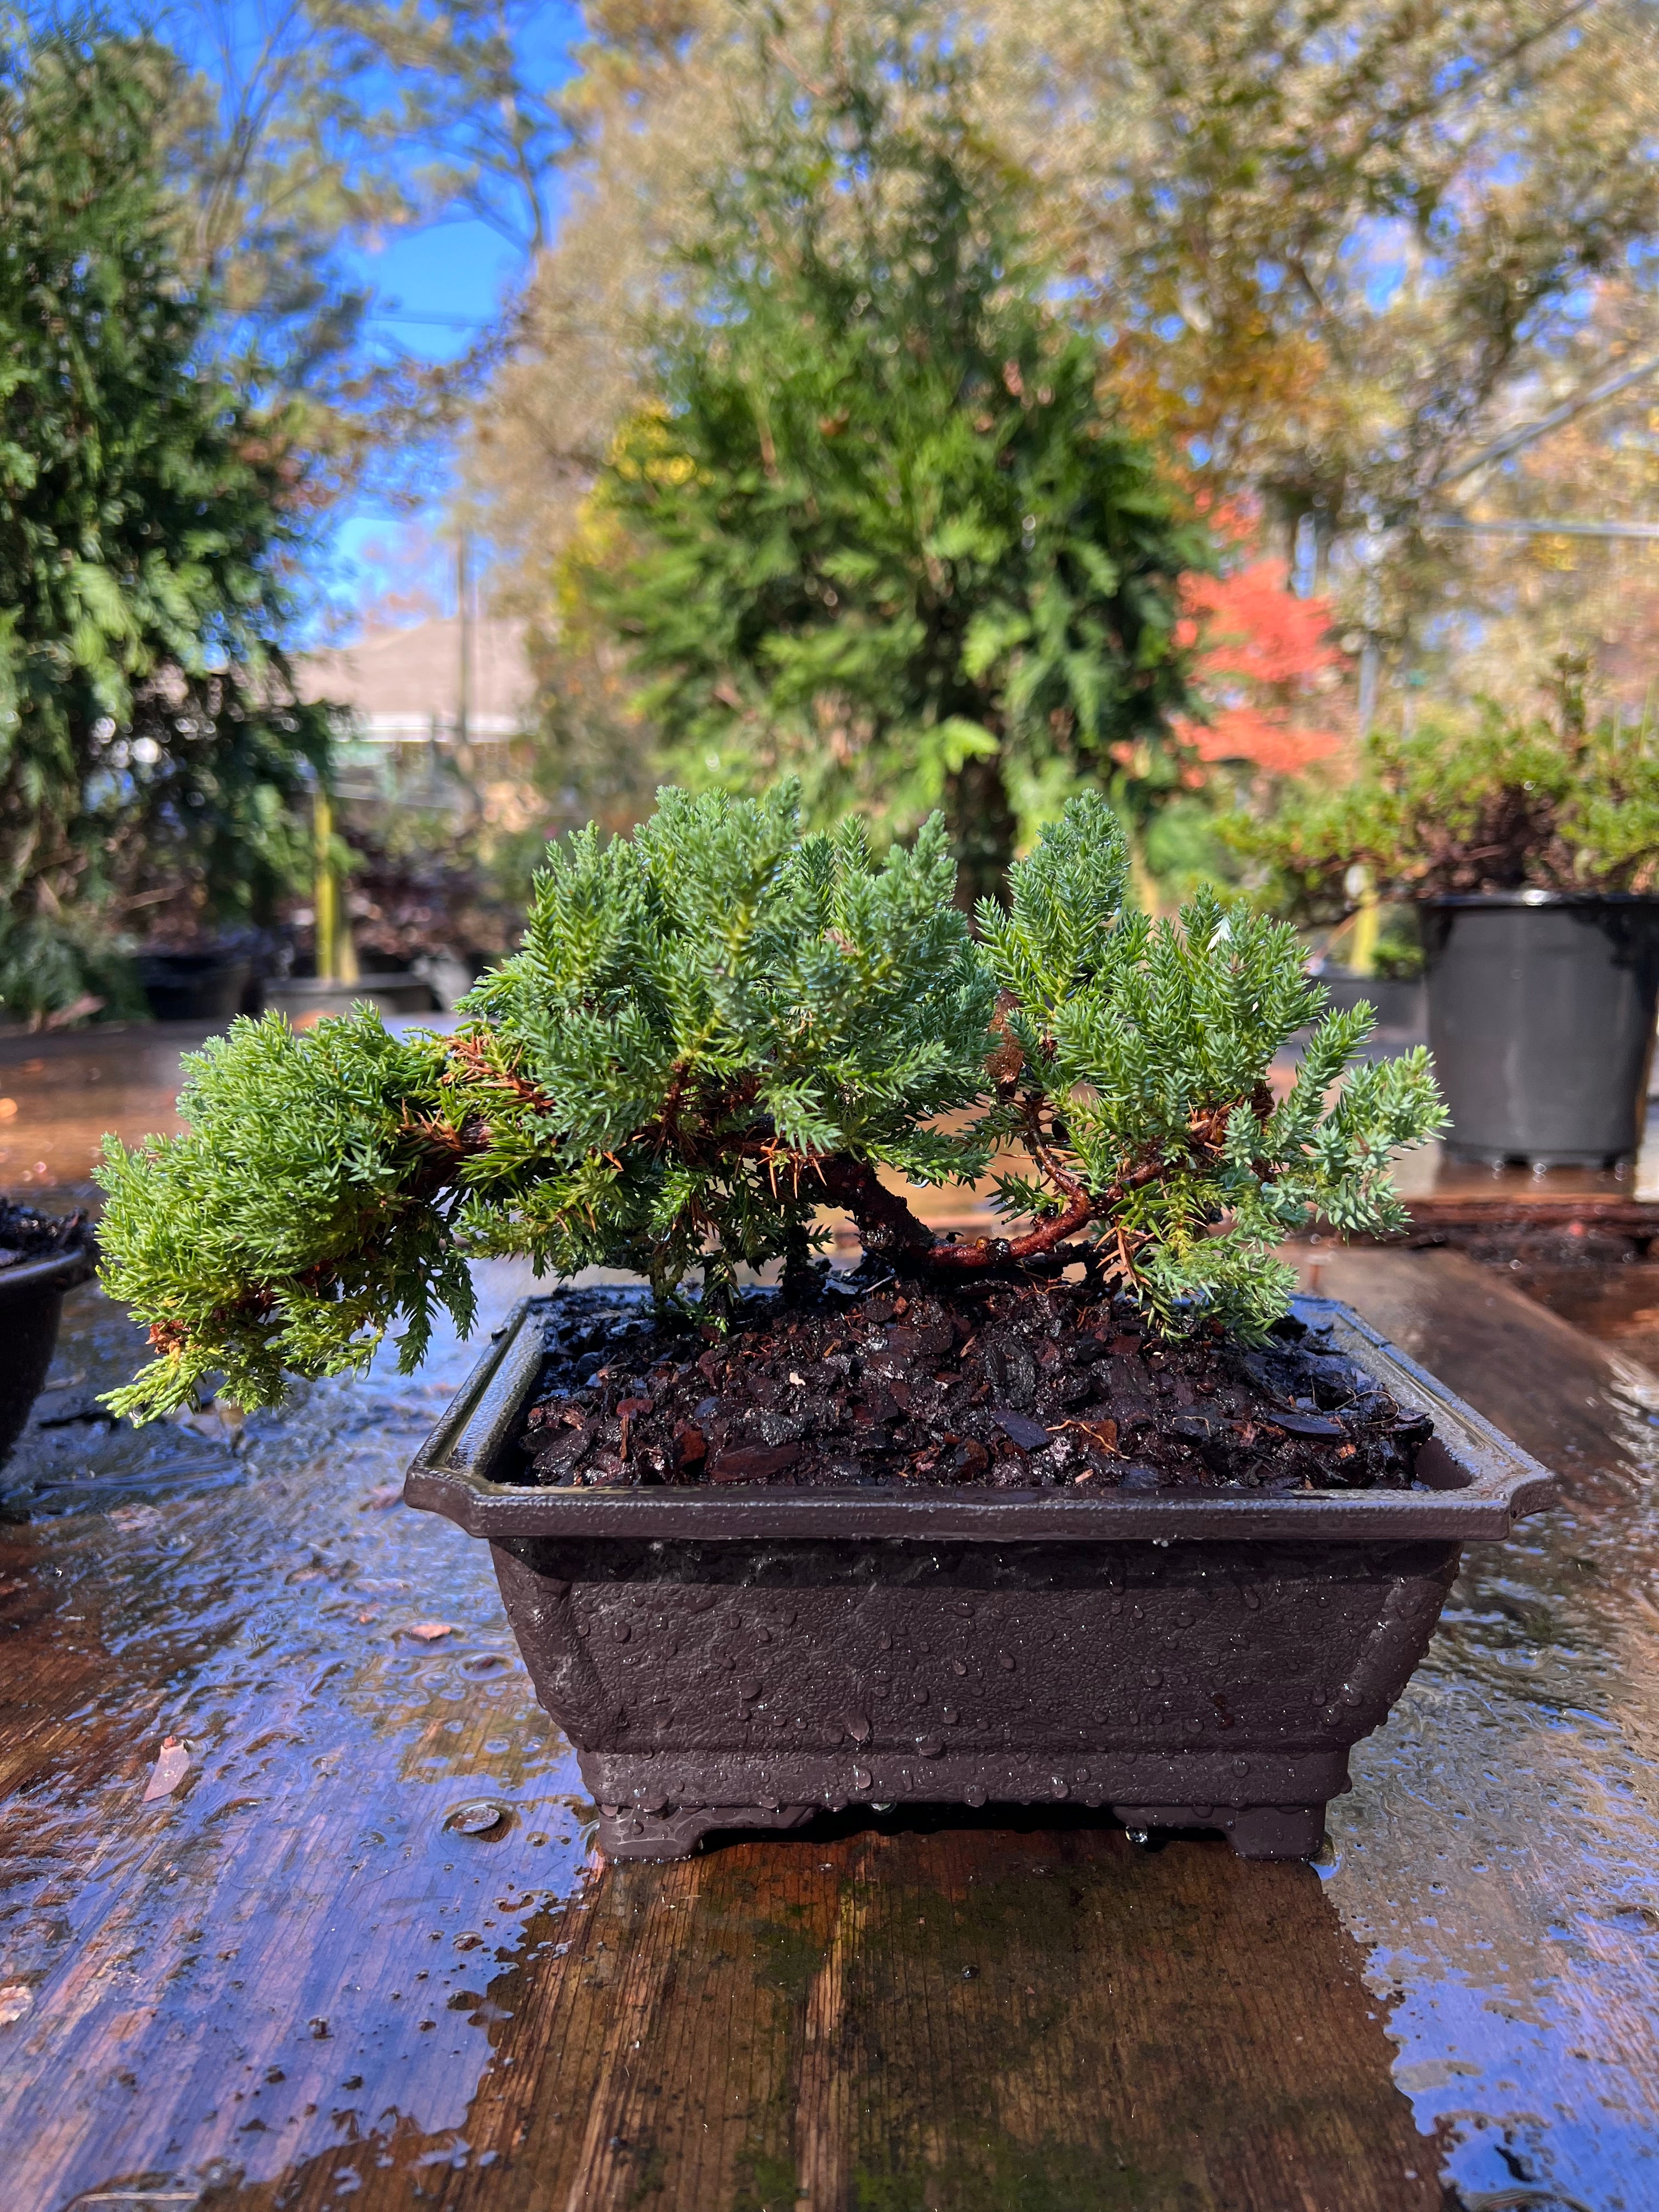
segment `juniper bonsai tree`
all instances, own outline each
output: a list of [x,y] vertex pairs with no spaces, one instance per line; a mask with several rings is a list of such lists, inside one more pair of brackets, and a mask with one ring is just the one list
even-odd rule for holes
[[[1127,850],[1115,817],[1098,798],[1078,799],[1012,874],[1010,904],[981,903],[976,939],[952,902],[954,870],[939,818],[876,864],[858,823],[804,836],[793,786],[750,801],[668,790],[632,838],[602,841],[592,829],[549,854],[522,948],[470,994],[458,1035],[391,1036],[368,1006],[296,1036],[279,1016],[240,1024],[187,1062],[183,1136],[106,1150],[105,1283],[149,1324],[155,1361],[110,1402],[141,1419],[185,1404],[210,1372],[246,1406],[275,1401],[285,1370],[315,1376],[361,1368],[394,1322],[405,1368],[421,1359],[439,1304],[465,1329],[474,1318],[467,1258],[514,1253],[557,1275],[596,1263],[641,1273],[665,1304],[701,1268],[705,1313],[728,1306],[739,1268],[783,1261],[787,1291],[808,1281],[823,1207],[850,1214],[868,1255],[941,1282],[989,1270],[1050,1269],[1077,1259],[1133,1294],[1165,1329],[1206,1318],[1254,1339],[1285,1311],[1293,1279],[1273,1248],[1313,1212],[1342,1231],[1386,1231],[1405,1218],[1388,1176],[1391,1152],[1433,1132],[1443,1118],[1425,1054],[1352,1066],[1367,1016],[1327,1016],[1288,927],[1203,895],[1164,922],[1125,909]],[[994,1171],[1006,1235],[938,1238],[894,1186],[967,1183]],[[1315,1022],[1296,1081],[1277,1103],[1265,1079],[1275,1051]]]

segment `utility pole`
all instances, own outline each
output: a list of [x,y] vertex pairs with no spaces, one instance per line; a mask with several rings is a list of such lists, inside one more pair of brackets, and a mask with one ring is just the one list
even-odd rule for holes
[[[1383,547],[1382,519],[1375,511],[1367,514],[1359,556],[1365,574],[1363,617],[1364,639],[1360,662],[1358,710],[1361,742],[1370,737],[1376,720],[1380,680],[1380,630],[1382,620],[1380,569]],[[1349,963],[1352,973],[1364,976],[1372,974],[1380,931],[1380,909],[1368,870],[1357,863],[1347,873],[1344,888],[1356,908],[1353,933],[1349,950]]]
[[1379,632],[1382,620],[1380,570],[1383,545],[1382,526],[1380,516],[1373,511],[1367,515],[1358,556],[1366,576],[1362,617],[1364,641],[1362,649],[1359,676],[1358,713],[1360,738],[1369,737],[1376,718],[1380,675]]
[[472,686],[472,631],[468,533],[463,526],[457,538],[457,580],[459,635],[456,738],[458,753],[465,754],[469,743]]

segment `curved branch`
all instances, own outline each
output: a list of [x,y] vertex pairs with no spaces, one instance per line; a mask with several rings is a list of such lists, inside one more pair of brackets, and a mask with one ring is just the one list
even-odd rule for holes
[[[1039,1131],[1034,1154],[1066,1196],[1065,1206],[1018,1237],[981,1237],[967,1243],[937,1238],[900,1196],[882,1184],[873,1166],[848,1154],[782,1156],[797,1176],[816,1179],[828,1201],[847,1212],[855,1222],[866,1250],[912,1267],[945,1273],[983,1272],[1042,1257],[1094,1221],[1109,1218],[1125,1199],[1176,1172],[1183,1164],[1182,1157],[1149,1158],[1127,1170],[1098,1194],[1092,1194],[1053,1158]],[[1220,1150],[1233,1107],[1225,1105],[1198,1117],[1187,1132],[1186,1153]],[[1260,1116],[1264,1099],[1260,1094],[1248,1102]]]

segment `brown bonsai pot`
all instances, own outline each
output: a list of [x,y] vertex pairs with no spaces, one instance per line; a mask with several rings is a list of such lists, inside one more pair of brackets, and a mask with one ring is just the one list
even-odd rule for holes
[[65,1293],[94,1274],[97,1252],[89,1226],[79,1214],[57,1221],[22,1206],[12,1207],[0,1198],[0,1251],[23,1255],[0,1266],[0,1340],[6,1348],[0,1358],[0,1464],[9,1456],[46,1379],[55,1349]]
[[787,1827],[851,1803],[1063,1802],[1109,1807],[1130,1826],[1219,1827],[1244,1857],[1304,1857],[1319,1847],[1327,1800],[1348,1787],[1348,1747],[1382,1722],[1425,1651],[1466,1540],[1496,1540],[1553,1496],[1553,1477],[1343,1306],[1304,1299],[1297,1310],[1386,1388],[1425,1407],[1435,1421],[1411,1489],[1267,1493],[871,1489],[545,1489],[525,1485],[517,1446],[543,1365],[544,1299],[521,1304],[410,1469],[405,1498],[490,1541],[509,1618],[542,1703],[571,1739],[601,1814],[601,1844],[616,1857],[678,1858],[718,1828]]

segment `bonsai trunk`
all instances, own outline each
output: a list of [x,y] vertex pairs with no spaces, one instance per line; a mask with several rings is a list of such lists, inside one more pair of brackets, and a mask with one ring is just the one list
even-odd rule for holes
[[1015,857],[1017,821],[1006,789],[1002,757],[1000,753],[971,758],[945,781],[945,808],[957,867],[956,903],[970,915],[981,896],[1000,900],[1006,896],[1007,872]]

